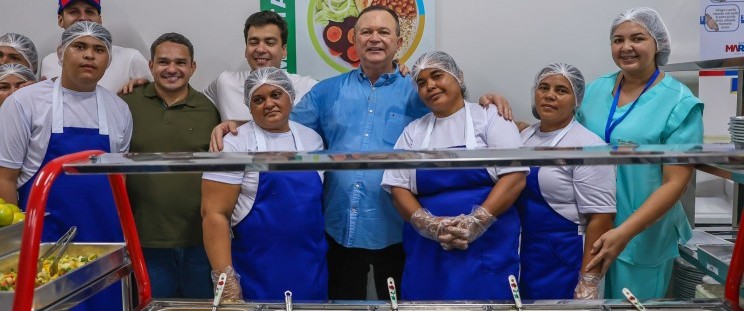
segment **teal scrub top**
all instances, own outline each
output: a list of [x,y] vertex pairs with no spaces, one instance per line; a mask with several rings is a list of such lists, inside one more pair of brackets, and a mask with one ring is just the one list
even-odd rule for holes
[[[662,80],[652,87],[637,100],[635,109],[611,132],[610,141],[611,145],[632,144],[701,144],[703,137],[703,125],[702,121],[703,103],[681,82],[666,74]],[[690,239],[692,232],[680,202],[678,202],[659,221],[633,238],[618,258],[631,264],[643,266],[657,266],[679,255],[677,245]],[[620,165],[617,170],[617,213],[615,221],[616,226],[625,221],[662,183],[662,165]],[[613,100],[613,91],[619,71],[601,77],[589,84],[582,103],[577,112],[577,120],[591,131],[603,138],[605,134],[605,127]],[[617,109],[613,117],[613,121],[623,115],[632,105],[628,104]]]

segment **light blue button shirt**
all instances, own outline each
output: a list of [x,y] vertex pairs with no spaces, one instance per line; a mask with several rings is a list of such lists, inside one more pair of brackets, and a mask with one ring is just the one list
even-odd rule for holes
[[[410,76],[402,77],[396,67],[394,72],[382,75],[374,84],[358,69],[322,81],[312,88],[293,109],[291,119],[311,128],[320,134],[329,152],[344,153],[391,150],[407,124],[429,112],[419,97],[415,86]],[[325,223],[326,232],[345,247],[380,249],[402,241],[402,227],[403,221],[392,204],[391,196],[380,187],[383,170],[372,170],[348,171],[326,171],[324,195]]]

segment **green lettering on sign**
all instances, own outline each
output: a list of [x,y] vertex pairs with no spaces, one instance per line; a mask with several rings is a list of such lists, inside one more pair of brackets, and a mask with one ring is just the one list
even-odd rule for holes
[[296,34],[295,27],[296,23],[295,4],[295,0],[260,0],[260,9],[273,11],[277,13],[285,19],[288,25],[287,55],[287,57],[282,61],[281,68],[286,70],[291,73],[296,73],[297,69],[296,58]]

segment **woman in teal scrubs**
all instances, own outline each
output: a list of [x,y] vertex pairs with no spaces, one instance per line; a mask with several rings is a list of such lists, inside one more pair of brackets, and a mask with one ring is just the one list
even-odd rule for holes
[[[620,70],[598,78],[587,87],[584,102],[577,114],[578,121],[612,145],[683,144],[702,144],[703,126],[702,121],[703,103],[682,83],[659,70],[658,66],[666,64],[671,51],[669,33],[658,13],[651,8],[634,8],[623,13],[613,22],[610,35],[612,58]],[[686,242],[691,236],[691,230],[679,200],[694,171],[691,165],[623,165],[617,169],[617,213],[615,221],[616,228],[602,235],[593,246],[593,252],[598,255],[587,265],[587,270],[599,264],[606,273],[606,298],[623,298],[622,288],[627,287],[640,299],[665,297],[674,260],[678,255],[677,244]]]

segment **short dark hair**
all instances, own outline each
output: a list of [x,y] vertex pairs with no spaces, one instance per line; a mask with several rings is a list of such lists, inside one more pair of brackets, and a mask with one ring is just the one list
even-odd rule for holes
[[247,43],[249,29],[253,26],[260,27],[268,25],[275,25],[279,28],[280,32],[280,37],[282,41],[282,45],[287,44],[288,36],[288,25],[285,19],[278,14],[272,11],[264,10],[253,14],[248,17],[245,23],[244,30],[244,34],[245,42]]
[[187,47],[189,51],[189,54],[192,60],[194,59],[194,49],[192,43],[186,37],[181,34],[173,32],[169,32],[171,33],[166,33],[158,37],[152,44],[150,49],[151,55],[151,60],[153,60],[155,55],[156,48],[161,44],[165,42],[170,42],[183,45]]
[[396,25],[396,36],[400,36],[401,31],[400,28],[400,23],[399,18],[397,14],[393,9],[386,6],[378,5],[373,5],[364,9],[359,13],[358,18],[360,18],[365,14],[369,12],[376,11],[384,11],[389,13],[394,18]]

